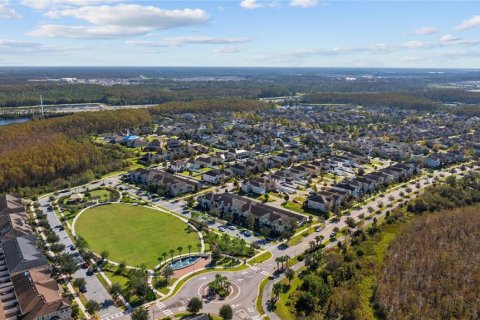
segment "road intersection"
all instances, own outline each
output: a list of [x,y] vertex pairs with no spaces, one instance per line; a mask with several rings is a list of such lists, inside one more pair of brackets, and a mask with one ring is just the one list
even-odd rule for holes
[[[367,203],[358,208],[351,211],[349,215],[343,216],[337,221],[331,219],[326,221],[325,226],[320,232],[314,232],[304,237],[302,241],[296,245],[288,246],[282,243],[266,243],[261,249],[271,251],[273,258],[253,266],[247,265],[234,271],[215,269],[210,272],[199,272],[185,275],[180,281],[184,278],[188,279],[176,293],[170,296],[156,300],[145,305],[152,317],[156,319],[184,312],[189,299],[195,296],[202,298],[204,302],[202,312],[217,314],[222,304],[230,304],[234,310],[234,319],[261,319],[264,315],[258,312],[256,305],[258,295],[263,294],[263,308],[271,319],[279,319],[274,313],[267,311],[266,303],[270,297],[271,289],[274,282],[280,280],[272,277],[277,266],[274,257],[285,256],[294,257],[308,249],[312,240],[319,235],[328,240],[334,230],[341,230],[347,227],[346,221],[347,217],[351,217],[357,221],[363,220],[367,225],[373,216],[379,217],[393,207],[408,199],[401,194],[409,194],[405,190],[411,189],[410,196],[414,197],[417,192],[433,183],[438,179],[453,174],[448,170],[436,170],[431,174],[418,177],[412,181],[406,183],[404,187],[395,187],[375,196]],[[185,201],[170,201],[163,199],[152,200],[148,194],[140,193],[138,188],[126,184],[119,180],[119,176],[112,176],[85,186],[73,188],[61,195],[66,195],[100,187],[104,185],[109,186],[122,187],[122,192],[127,192],[140,198],[155,206],[171,212],[188,219],[191,214],[184,211]],[[86,298],[98,301],[102,304],[99,315],[102,320],[129,319],[129,312],[116,307],[107,291],[95,276],[86,276],[86,269],[80,269],[74,274],[74,278],[81,277],[87,279],[87,287]],[[202,290],[208,282],[212,281],[217,274],[227,277],[235,290],[224,300],[208,300]],[[59,228],[61,224],[55,212],[46,210],[50,203],[48,197],[39,198],[40,208],[47,216],[51,226],[60,237],[60,242],[65,244],[67,253],[76,254],[76,250],[69,250],[73,244],[67,233]],[[259,284],[268,276],[271,280],[267,284],[263,293],[259,293]],[[243,236],[238,233],[233,233],[233,236]],[[299,263],[294,268],[298,268],[303,264]],[[373,213],[371,208],[375,208],[377,212]]]

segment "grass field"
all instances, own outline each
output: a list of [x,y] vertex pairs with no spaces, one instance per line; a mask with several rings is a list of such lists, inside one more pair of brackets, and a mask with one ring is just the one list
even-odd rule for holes
[[107,250],[110,254],[109,259],[116,262],[126,261],[127,265],[136,266],[144,263],[148,268],[152,268],[158,263],[157,259],[164,252],[168,253],[171,249],[175,250],[174,255],[178,255],[177,247],[183,246],[183,253],[188,253],[188,245],[192,245],[192,251],[197,251],[198,236],[195,231],[190,231],[188,225],[178,219],[164,212],[144,207],[125,204],[110,204],[89,209],[80,216],[75,226],[76,233],[84,236],[92,250],[97,253]]

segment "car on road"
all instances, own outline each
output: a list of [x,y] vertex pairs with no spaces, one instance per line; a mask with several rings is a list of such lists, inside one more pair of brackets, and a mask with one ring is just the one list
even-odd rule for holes
[[225,232],[225,228],[223,226],[219,226],[218,229],[219,231],[224,232]]

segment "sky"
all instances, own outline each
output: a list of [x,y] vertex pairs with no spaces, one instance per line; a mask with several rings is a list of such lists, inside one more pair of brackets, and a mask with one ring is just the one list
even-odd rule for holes
[[226,1],[206,0],[189,1],[173,0],[140,1],[117,0],[0,0],[0,66],[234,66],[295,67],[383,67],[480,68],[480,1],[409,1],[379,0],[375,1],[347,0],[233,0]]

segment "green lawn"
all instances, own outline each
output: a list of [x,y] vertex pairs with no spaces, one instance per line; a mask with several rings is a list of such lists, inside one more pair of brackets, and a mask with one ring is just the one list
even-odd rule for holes
[[199,240],[197,233],[189,230],[188,226],[177,218],[163,212],[149,208],[124,204],[111,204],[88,209],[79,217],[75,227],[76,233],[84,236],[92,250],[97,253],[106,250],[110,253],[109,259],[117,262],[124,261],[129,265],[136,266],[144,263],[149,268],[153,268],[157,263],[157,259],[164,252],[169,253],[170,249],[175,250],[174,256],[178,254],[177,248],[180,246],[184,247],[182,253],[187,253],[189,243],[192,247],[192,251],[196,251]]
[[271,257],[272,259],[272,254],[270,251],[266,251],[258,256],[250,259],[246,262],[251,265],[255,265],[261,263],[270,259]]
[[102,200],[108,200],[110,197],[111,193],[109,190],[103,189],[97,189],[90,192],[91,195],[90,196],[91,198],[95,197],[99,197]]

